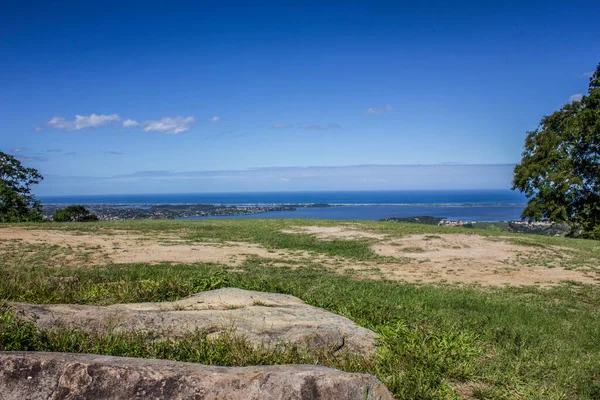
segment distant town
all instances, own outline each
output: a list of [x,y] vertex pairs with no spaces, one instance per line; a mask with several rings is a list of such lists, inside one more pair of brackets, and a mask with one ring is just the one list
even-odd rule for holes
[[[108,221],[142,219],[177,219],[195,217],[245,215],[277,211],[294,211],[299,208],[320,207],[328,207],[331,205],[325,204],[300,204],[278,205],[226,205],[204,204],[179,204],[175,205],[163,204],[90,204],[85,207],[94,214],[101,220]],[[42,210],[44,218],[51,219],[55,212],[59,209],[67,207],[67,204],[44,204]]]
[[[549,227],[553,226],[553,223],[544,221],[533,222],[517,220],[506,221],[506,222],[515,225],[519,225],[525,227]],[[443,226],[463,226],[472,224],[477,222],[468,221],[454,220],[450,220],[444,219],[439,221],[438,225]]]
[[560,224],[543,221],[532,222],[520,220],[501,221],[493,222],[480,222],[456,220],[451,220],[444,217],[418,216],[416,217],[406,217],[402,218],[394,217],[382,219],[381,221],[394,222],[414,223],[431,225],[435,225],[447,227],[459,227],[485,229],[489,229],[510,232],[536,234],[547,236],[564,236],[569,230],[568,224]]
[[[85,207],[102,221],[135,220],[178,219],[201,217],[247,215],[271,212],[286,211],[295,211],[300,208],[336,207],[340,205],[320,204],[265,204],[243,205],[201,204],[90,204]],[[381,221],[411,223],[452,227],[488,229],[519,233],[538,234],[548,236],[563,236],[570,230],[567,224],[554,224],[546,221],[532,222],[520,220],[485,222],[454,220],[444,217],[422,216],[414,217],[392,217],[380,219]],[[57,210],[67,207],[67,204],[44,204],[42,211],[45,219],[51,219]]]

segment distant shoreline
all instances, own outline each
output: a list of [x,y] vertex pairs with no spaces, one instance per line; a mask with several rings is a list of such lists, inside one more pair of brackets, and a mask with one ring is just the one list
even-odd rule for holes
[[309,207],[358,207],[362,206],[375,207],[384,207],[388,206],[401,207],[408,207],[412,206],[417,207],[524,207],[527,203],[333,203],[329,204],[307,203],[290,203],[286,202],[276,203],[199,203],[195,202],[189,203],[162,202],[148,203],[106,203],[84,202],[61,203],[51,202],[44,202],[43,205],[54,206],[67,206],[77,204],[100,207],[124,207],[128,206],[135,207],[170,206],[193,206],[197,205],[227,207],[235,206],[238,207],[253,207],[276,206],[287,206],[291,205]]
[[[422,215],[445,215],[449,220],[472,221],[506,221],[520,219],[524,205],[512,203],[457,203],[453,204],[443,203],[379,204],[363,204],[349,203],[341,204],[309,203],[256,203],[248,204],[214,203],[142,203],[138,202],[130,203],[121,202],[117,203],[82,203],[102,220],[145,219],[186,219],[191,220],[217,218],[291,218],[363,220],[378,220],[394,217],[412,217]],[[68,206],[70,204],[60,203],[51,204],[45,203],[42,208],[44,218],[51,218],[57,210]]]

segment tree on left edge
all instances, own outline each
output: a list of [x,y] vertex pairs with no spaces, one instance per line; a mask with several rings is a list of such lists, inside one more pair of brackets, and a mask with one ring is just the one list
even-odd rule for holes
[[0,152],[0,222],[13,222],[36,221],[42,220],[41,203],[31,193],[31,186],[37,184],[43,180],[42,175],[34,168],[30,168],[24,167],[20,161],[11,155]]

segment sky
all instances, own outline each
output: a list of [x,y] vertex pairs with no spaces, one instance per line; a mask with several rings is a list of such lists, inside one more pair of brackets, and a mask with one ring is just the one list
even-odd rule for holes
[[37,168],[46,179],[33,190],[38,195],[138,193],[179,193],[232,191],[471,189],[511,188],[511,170],[519,161],[526,132],[535,128],[541,117],[586,93],[590,74],[600,61],[600,2],[596,1],[360,1],[226,1],[120,2],[21,1],[4,4],[0,16],[0,150],[18,157],[25,165]]

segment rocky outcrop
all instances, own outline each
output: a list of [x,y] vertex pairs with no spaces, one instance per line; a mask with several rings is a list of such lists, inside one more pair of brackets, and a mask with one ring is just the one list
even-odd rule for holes
[[199,293],[179,301],[154,303],[120,304],[105,307],[80,305],[35,305],[23,303],[13,303],[14,308],[20,318],[33,319],[39,328],[50,329],[60,326],[76,328],[88,332],[97,332],[105,330],[128,333],[134,331],[146,332],[157,338],[178,338],[198,332],[216,336],[226,332],[245,337],[248,342],[254,345],[274,346],[280,343],[290,343],[302,349],[314,350],[323,348],[336,351],[342,350],[369,357],[376,352],[375,342],[377,335],[373,332],[357,325],[348,319],[320,308],[308,305],[296,297],[281,294],[257,292],[230,288]]
[[391,394],[374,376],[345,372],[318,366],[296,365],[244,367],[216,367],[170,361],[59,353],[0,352],[0,400],[25,400],[98,399],[129,400],[140,399],[249,400],[302,399],[393,400]]

